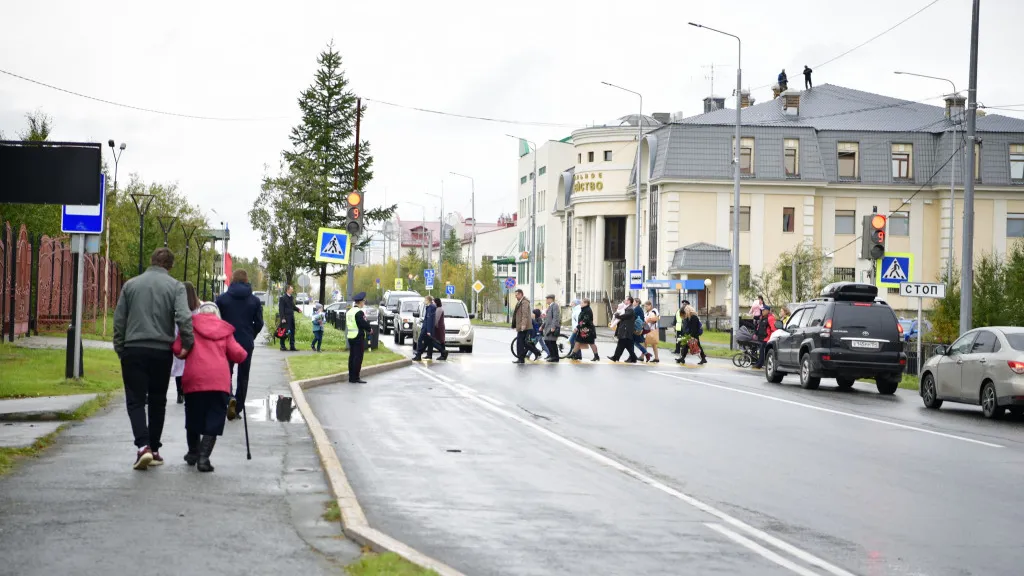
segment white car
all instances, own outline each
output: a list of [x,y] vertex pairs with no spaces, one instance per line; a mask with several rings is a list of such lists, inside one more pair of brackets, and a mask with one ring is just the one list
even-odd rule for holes
[[[460,352],[467,353],[472,353],[475,334],[471,320],[476,316],[469,313],[464,302],[456,299],[441,299],[444,312],[445,326],[444,342],[446,347],[458,347]],[[424,306],[421,299],[419,306],[414,314],[415,322],[413,333],[414,342],[418,340],[422,324],[422,317]]]

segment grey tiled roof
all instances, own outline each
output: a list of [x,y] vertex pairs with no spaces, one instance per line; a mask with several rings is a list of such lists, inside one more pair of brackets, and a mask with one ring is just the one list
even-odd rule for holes
[[673,257],[671,269],[684,271],[689,270],[712,271],[716,270],[727,271],[731,270],[731,250],[707,243],[699,242],[675,250]]
[[[952,129],[953,123],[945,117],[945,107],[923,104],[829,84],[826,84],[801,92],[799,115],[787,115],[783,109],[783,98],[778,98],[743,109],[741,123],[748,126],[761,126],[806,127],[818,130],[842,131],[919,132],[937,133]],[[982,132],[1024,132],[1024,120],[1000,115],[992,114],[977,118],[977,131]],[[723,109],[684,119],[676,123],[696,125],[735,125],[735,109]]]

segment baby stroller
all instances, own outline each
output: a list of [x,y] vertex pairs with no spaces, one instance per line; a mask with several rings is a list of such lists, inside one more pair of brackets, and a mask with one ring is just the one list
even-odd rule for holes
[[741,326],[736,335],[736,343],[742,349],[733,356],[732,361],[735,366],[741,368],[747,368],[759,361],[760,349],[761,344],[752,330],[745,326]]

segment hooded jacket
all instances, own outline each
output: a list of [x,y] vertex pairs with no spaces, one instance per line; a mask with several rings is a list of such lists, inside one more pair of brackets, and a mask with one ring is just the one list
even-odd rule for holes
[[217,297],[216,304],[223,320],[235,328],[234,336],[236,341],[245,349],[251,352],[254,347],[255,336],[261,331],[264,326],[262,304],[258,297],[253,295],[251,286],[247,283],[235,282],[230,285],[227,291]]
[[[195,314],[192,319],[195,342],[189,353],[182,378],[183,392],[187,394],[198,392],[231,392],[231,375],[228,362],[241,363],[247,358],[248,353],[233,337],[234,329],[231,325],[212,314]],[[176,355],[183,350],[180,335],[171,348]]]

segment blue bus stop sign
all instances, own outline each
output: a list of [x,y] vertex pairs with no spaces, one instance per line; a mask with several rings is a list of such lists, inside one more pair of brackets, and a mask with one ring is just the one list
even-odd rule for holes
[[101,193],[99,206],[64,205],[62,211],[61,232],[71,234],[101,234],[104,229],[105,191],[105,176],[101,173],[99,177]]

